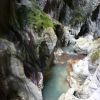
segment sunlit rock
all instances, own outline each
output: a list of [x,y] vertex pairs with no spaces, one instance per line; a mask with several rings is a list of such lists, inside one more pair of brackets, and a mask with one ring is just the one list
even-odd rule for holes
[[78,74],[79,75],[88,76],[89,74],[88,67],[89,65],[88,58],[83,59],[85,60],[81,60],[73,66],[73,69],[74,73]]
[[[59,99],[60,100],[99,100],[100,96],[100,79],[99,81],[100,75],[100,51],[99,53],[100,48],[99,43],[99,39],[93,41],[92,39],[91,49],[87,57],[82,60],[79,61],[71,67],[73,67],[73,72],[70,72],[71,78],[70,77],[71,81],[70,83],[72,87],[73,88],[70,88],[66,94],[62,94]],[[95,46],[93,47],[92,45],[94,44]]]
[[93,41],[92,37],[91,39],[92,36],[88,37],[90,38],[85,37],[87,38],[79,38],[77,41],[76,39],[75,50],[78,54],[79,53],[88,54],[86,53],[90,52],[92,43]]
[[43,10],[46,4],[47,0],[36,0],[37,3],[39,7]]
[[28,7],[32,7],[32,2],[28,0],[20,0],[21,2],[20,1],[21,5],[24,5]]
[[[65,40],[65,44],[66,46],[70,44],[75,44],[75,42],[76,42],[74,37],[75,33],[73,33],[73,30],[69,27],[64,27]],[[75,31],[75,30],[74,29],[74,31]]]
[[51,53],[56,45],[57,39],[57,37],[52,27],[48,27],[50,28],[45,29],[42,35],[42,37],[44,40],[45,42],[46,40],[46,43],[50,52]]
[[61,61],[60,57],[63,55],[64,51],[62,49],[58,48],[54,53],[54,63],[61,63],[59,62],[65,63]]
[[43,88],[43,74],[40,72],[38,72],[38,73],[40,77],[38,84],[39,89],[42,90]]
[[[100,89],[99,75],[100,73],[99,72],[100,68],[100,64],[97,68],[97,69],[93,75],[89,75],[85,82],[82,84],[84,85],[82,85],[78,88],[74,88],[74,86],[71,90],[70,88],[66,94],[62,94],[62,96],[58,99],[61,100],[99,100],[100,95],[99,97],[100,93],[100,91],[99,93]],[[74,94],[76,90],[77,92],[78,90],[77,94]]]

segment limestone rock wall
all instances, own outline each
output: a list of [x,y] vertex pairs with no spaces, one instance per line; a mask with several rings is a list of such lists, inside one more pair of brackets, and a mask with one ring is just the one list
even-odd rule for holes
[[1,100],[17,100],[15,99],[20,100],[42,100],[42,98],[41,89],[40,89],[29,79],[25,76],[23,64],[16,56],[16,50],[14,44],[4,39],[0,39],[0,94]]

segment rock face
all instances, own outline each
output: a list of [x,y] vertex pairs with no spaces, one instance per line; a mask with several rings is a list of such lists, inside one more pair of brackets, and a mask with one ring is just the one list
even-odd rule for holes
[[[43,12],[38,8],[35,1],[29,0],[14,0],[14,2],[9,2],[12,0],[8,0],[3,2],[2,3],[4,7],[0,8],[0,15],[1,13],[0,20],[0,26],[2,30],[0,30],[1,33],[2,31],[2,37],[0,34],[0,79],[0,86],[1,84],[0,92],[0,96],[2,100],[42,100],[42,95],[41,90],[43,87],[43,74],[42,72],[47,65],[49,67],[50,64],[52,64],[53,54],[56,44],[58,38],[57,37],[54,30],[54,24],[52,20]],[[14,6],[14,10],[11,11],[5,7],[5,2],[7,3],[7,6],[13,9]],[[11,17],[11,21],[9,17],[6,22],[6,14]],[[2,13],[1,8],[6,8],[5,9],[5,13]],[[8,15],[11,13],[13,15]],[[4,14],[3,16],[1,15]],[[6,39],[1,39],[4,38]]]
[[[6,38],[4,39],[0,39],[0,96],[2,100],[38,100],[42,100],[42,95],[41,90],[43,87],[42,82],[43,84],[43,77],[42,73],[48,65],[49,68],[53,61],[54,53],[55,49],[62,47],[66,45],[73,44],[75,53],[89,55],[85,59],[78,61],[73,67],[73,72],[71,72],[71,84],[70,82],[72,88],[65,94],[61,96],[59,100],[63,100],[63,96],[67,100],[72,100],[73,97],[76,100],[95,100],[93,99],[99,100],[99,92],[100,86],[99,77],[100,65],[99,60],[100,56],[100,38],[99,40],[100,34],[100,0],[12,0],[3,0],[0,4],[0,32],[2,35],[2,37],[0,33],[0,38]],[[60,59],[69,58],[66,56],[62,56],[64,55],[61,49],[59,49],[55,52],[55,56],[59,56]],[[62,23],[58,24],[51,19],[53,18]],[[57,63],[59,63],[59,59],[56,59]],[[60,60],[62,64],[64,60]],[[65,27],[63,25],[69,25]],[[74,37],[77,39],[75,41]],[[4,11],[1,10],[4,9]]]
[[47,0],[36,0],[37,3],[39,7],[43,10],[46,4]]
[[[84,36],[84,35],[89,33],[89,34],[93,33],[94,37],[95,38],[99,37],[99,25],[100,27],[99,22],[99,5],[100,1],[98,0],[93,1],[95,0],[90,1],[92,0],[77,0],[71,1],[73,0],[68,1],[62,0],[63,1],[59,0],[51,1],[53,0],[47,0],[44,8],[44,11],[52,17],[59,21],[64,25],[67,25],[73,27],[74,27],[75,25],[76,29],[73,29],[73,32],[71,27],[72,34],[74,34],[76,38],[79,38],[80,36]],[[65,37],[65,41],[68,42],[68,37]],[[77,4],[77,8],[76,6]],[[84,22],[85,20],[85,24]],[[81,27],[81,31],[80,29]],[[75,32],[76,31],[78,32]]]
[[50,14],[50,16],[58,20],[59,20],[60,12],[63,6],[64,2],[63,0],[54,0],[56,1],[52,0],[47,0],[46,5],[45,3],[44,11],[49,14]]
[[[80,38],[78,37],[83,36],[88,33],[90,33],[88,34],[95,33],[92,35],[96,36],[94,38],[100,37],[99,36],[99,25],[100,27],[99,22],[99,5],[100,1],[98,0],[80,0],[82,1],[78,0],[66,0],[68,1],[64,0],[54,0],[56,1],[48,0],[42,0],[41,2],[43,3],[45,2],[44,8],[43,6],[41,7],[45,9],[43,10],[48,14],[53,18],[54,18],[59,21],[64,25],[67,25],[72,27],[76,27],[76,29],[74,29],[70,28],[70,29],[72,33],[73,34],[74,34],[76,38]],[[69,40],[68,37],[64,36],[66,42],[65,44],[67,45]],[[39,4],[41,0],[37,0],[38,5]],[[73,44],[74,43],[76,42],[72,40]],[[71,34],[70,31],[69,34]],[[84,22],[85,20],[85,24]],[[80,29],[81,27],[81,31]],[[78,32],[75,32],[76,31]]]
[[17,57],[16,59],[16,50],[14,44],[6,40],[2,39],[0,39],[0,94],[1,100],[17,100],[15,99],[20,100],[42,100],[42,96],[41,91],[35,84],[33,84],[31,80],[27,78],[26,77],[24,73],[23,64]]
[[56,45],[58,39],[56,35],[56,33],[55,33],[53,28],[49,27],[50,28],[45,29],[42,35],[42,37],[44,40],[44,42],[45,40],[48,47],[50,53],[51,53]]
[[48,14],[52,17],[58,20],[65,25],[71,24],[73,25],[78,24],[82,22],[83,22],[84,18],[89,15],[91,15],[92,11],[96,8],[94,7],[97,7],[100,2],[99,0],[80,0],[82,1],[78,0],[73,0],[75,1],[71,0],[66,0],[68,1],[64,0],[54,0],[56,1],[50,0],[36,0],[39,5],[41,2],[41,6],[47,14]]
[[[93,11],[91,12],[91,14],[86,18],[85,23],[82,25],[80,32],[78,33],[78,35],[76,35],[76,38],[79,38],[80,36],[85,36],[86,34],[91,34],[91,35],[94,35],[94,38],[98,38],[100,34],[99,32],[99,26],[100,26],[99,24],[99,19],[100,19],[100,4],[97,5],[96,7],[94,7]],[[92,34],[91,34],[92,33]],[[93,34],[94,33],[94,34]]]
[[[100,71],[100,51],[99,53],[100,48],[98,42],[99,44],[99,39],[96,40],[91,42],[93,43],[91,43],[92,45],[88,45],[92,48],[89,51],[88,56],[84,58],[85,59],[79,61],[75,64],[72,66],[73,70],[74,71],[70,72],[71,77],[70,79],[70,83],[71,87],[66,94],[62,94],[62,96],[58,99],[61,100],[99,100],[100,96],[100,91],[99,93],[100,88],[99,73],[100,75],[99,69]],[[96,46],[92,46],[93,44]]]

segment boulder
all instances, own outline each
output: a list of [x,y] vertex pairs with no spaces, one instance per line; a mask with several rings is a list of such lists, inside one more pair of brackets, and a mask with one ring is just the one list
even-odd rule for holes
[[75,52],[83,54],[88,54],[90,52],[91,48],[91,46],[93,42],[92,36],[88,37],[89,38],[85,37],[84,38],[82,37],[77,40],[76,39],[76,43],[74,47]]
[[[77,63],[73,65],[73,72],[70,72],[71,78],[70,77],[71,81],[71,87],[68,91],[68,92],[61,95],[58,100],[99,100],[100,96],[100,79],[99,81],[100,75],[100,50],[99,52],[100,48],[100,47],[98,43],[99,43],[99,39],[98,39],[94,41],[92,41],[92,45],[90,45],[91,47],[90,53],[82,60],[78,61]],[[94,44],[95,44],[95,47],[91,46]]]

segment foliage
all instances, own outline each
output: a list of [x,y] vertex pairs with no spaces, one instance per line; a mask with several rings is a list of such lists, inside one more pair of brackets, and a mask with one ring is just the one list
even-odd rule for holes
[[82,23],[85,19],[85,16],[83,15],[83,11],[78,9],[79,10],[75,10],[73,16],[73,17],[70,22],[71,26],[74,26],[78,24],[78,23]]
[[26,25],[30,27],[36,29],[34,30],[39,31],[45,28],[50,27],[54,27],[53,22],[46,14],[42,11],[33,3],[33,4],[32,8],[29,8],[23,5],[24,6],[21,6],[17,12],[18,17],[18,21],[21,29],[25,27]]
[[93,63],[94,62],[100,57],[100,49],[98,50],[97,50],[91,55],[91,59]]

